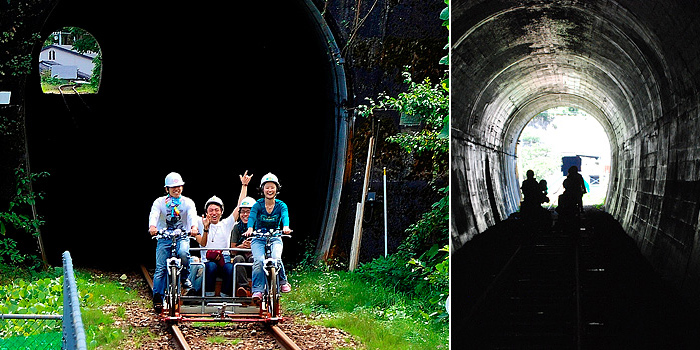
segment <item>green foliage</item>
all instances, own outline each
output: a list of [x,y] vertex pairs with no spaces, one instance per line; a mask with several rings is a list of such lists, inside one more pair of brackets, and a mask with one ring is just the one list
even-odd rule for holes
[[30,73],[33,62],[31,54],[31,49],[36,41],[39,39],[39,34],[35,33],[30,35],[29,39],[23,39],[18,36],[15,27],[12,26],[13,30],[0,33],[0,45],[17,45],[26,54],[16,54],[11,56],[4,62],[0,61],[0,76],[8,75],[13,77],[24,76]]
[[[449,32],[449,0],[445,0],[446,7],[441,11],[440,15],[440,19],[443,21],[442,26],[446,27]],[[447,55],[440,59],[440,64],[449,65],[449,55]],[[444,49],[449,51],[449,40]],[[447,80],[447,79],[443,80],[446,84]]]
[[444,322],[432,322],[425,318],[422,308],[423,298],[417,299],[371,276],[343,271],[320,271],[306,270],[297,272],[289,276],[296,287],[293,293],[286,294],[284,301],[285,312],[294,312],[301,313],[323,325],[340,328],[350,333],[369,349],[447,349],[448,324]]
[[404,81],[408,86],[407,91],[399,94],[397,98],[380,94],[377,101],[368,97],[369,105],[358,105],[359,116],[370,117],[376,109],[389,109],[396,110],[405,115],[419,118],[423,127],[419,132],[413,132],[390,136],[387,141],[399,144],[407,153],[414,153],[420,156],[428,154],[432,157],[434,173],[446,173],[448,165],[449,140],[446,136],[445,129],[449,123],[449,91],[443,84],[433,85],[428,77],[421,83],[413,82],[410,73],[404,72]]
[[30,234],[36,237],[39,233],[39,229],[43,222],[40,218],[27,214],[35,203],[37,199],[43,199],[43,194],[32,191],[32,183],[40,178],[48,176],[47,172],[33,173],[29,173],[22,167],[15,168],[16,190],[10,202],[7,210],[0,213],[0,263],[8,263],[13,265],[25,262],[30,256],[22,253],[18,250],[16,241],[7,236],[8,225],[23,233]]
[[92,75],[90,84],[77,84],[73,83],[69,80],[56,78],[51,76],[49,70],[40,73],[42,91],[45,93],[54,93],[58,94],[63,93],[73,94],[72,90],[65,88],[59,91],[59,88],[63,85],[68,85],[72,84],[73,86],[79,94],[92,94],[96,93],[99,86],[100,78],[94,74]]
[[432,205],[431,210],[423,214],[420,220],[406,229],[407,236],[397,249],[399,253],[404,254],[408,257],[414,257],[417,252],[421,252],[429,248],[436,243],[441,245],[448,244],[449,202],[449,187],[445,187],[438,190],[442,195],[442,198]]
[[71,33],[73,37],[73,47],[77,52],[81,53],[94,52],[98,55],[93,59],[94,67],[92,72],[90,84],[94,90],[98,89],[101,78],[102,62],[102,53],[99,45],[95,37],[88,32],[78,27],[66,27],[64,29]]
[[[76,280],[78,287],[82,318],[89,348],[96,348],[101,346],[115,345],[127,337],[123,329],[114,325],[114,317],[123,317],[124,312],[123,308],[104,307],[110,305],[118,305],[139,300],[138,293],[119,282],[101,275],[94,275],[86,272],[76,271]],[[0,286],[0,313],[21,314],[63,314],[63,286],[62,269],[57,269],[37,274],[31,271],[24,273],[24,278],[18,278]],[[39,337],[43,334],[62,331],[60,322],[27,322],[23,320],[10,320],[0,323],[0,338],[11,337],[20,337],[23,344],[32,339],[24,339],[30,336]],[[115,310],[110,313],[104,310]],[[113,346],[107,348],[118,348]]]
[[408,297],[416,301],[420,316],[427,322],[436,323],[447,323],[448,315],[445,309],[445,301],[449,292],[449,236],[448,232],[449,218],[449,191],[447,187],[438,190],[444,196],[432,205],[431,210],[423,214],[420,220],[406,230],[407,236],[399,246],[397,252],[386,257],[380,257],[362,265],[355,271],[364,278],[374,281]]
[[427,321],[440,323],[447,322],[447,314],[444,306],[445,300],[449,292],[449,250],[448,239],[449,205],[448,189],[444,188],[439,190],[444,195],[438,202],[434,203],[430,211],[424,214],[418,222],[410,226],[406,231],[408,235],[400,245],[397,252],[386,257],[381,257],[360,266],[356,271],[365,278],[371,279],[396,291],[416,300],[419,304],[420,315]]
[[[11,314],[58,314],[62,313],[62,282],[58,279],[47,279],[34,281],[30,283],[22,279],[15,281],[8,285],[0,286],[0,313]],[[0,324],[0,333],[4,338],[11,337],[27,337],[31,335],[60,331],[62,325],[58,322],[45,322],[40,324],[42,328],[38,328],[36,323],[28,322],[25,320],[8,320]]]
[[[399,247],[397,253],[376,259],[361,266],[357,271],[359,275],[406,295],[417,303],[420,317],[426,322],[441,324],[447,323],[448,316],[445,310],[444,303],[449,291],[449,191],[447,187],[437,190],[443,195],[421,219],[406,230],[407,236]],[[433,174],[436,178],[446,175],[449,165],[449,88],[447,79],[434,86],[427,77],[422,83],[415,83],[407,70],[403,75],[408,86],[407,91],[394,98],[380,93],[376,101],[368,98],[369,104],[358,106],[359,116],[370,117],[376,109],[391,109],[399,111],[403,115],[419,118],[422,127],[420,131],[389,136],[387,140],[399,145],[407,152],[422,156],[429,155],[433,163]],[[439,16],[449,30],[449,0],[445,0],[446,7]],[[449,64],[449,57],[442,58],[441,63]]]
[[524,181],[526,170],[533,170],[537,179],[549,178],[560,170],[561,159],[558,154],[552,150],[550,146],[540,140],[536,134],[529,134],[526,128],[520,139],[520,144],[518,147],[518,165],[519,167],[518,172]]
[[57,278],[45,278],[36,281],[28,282],[23,279],[11,282],[11,284],[0,286],[0,313],[23,314],[45,314],[58,313],[62,312],[62,281]]
[[[539,129],[547,129],[551,125],[554,120],[555,116],[547,111],[540,113],[534,117],[527,125]],[[552,126],[555,128],[557,126]]]
[[445,301],[449,292],[449,245],[442,246],[435,245],[416,258],[407,258],[401,254],[393,254],[386,257],[380,257],[359,267],[357,273],[368,279],[372,279],[416,301],[420,316],[427,322],[440,323],[446,323],[448,316],[445,309]]

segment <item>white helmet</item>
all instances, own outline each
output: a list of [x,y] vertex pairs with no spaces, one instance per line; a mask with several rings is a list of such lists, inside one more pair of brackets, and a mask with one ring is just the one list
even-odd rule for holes
[[272,182],[276,184],[278,192],[281,186],[278,180],[277,176],[271,173],[267,173],[266,175],[262,177],[260,185],[261,188],[261,190],[264,185],[264,184],[268,182]]
[[184,185],[184,182],[179,174],[175,172],[171,172],[166,176],[165,181],[165,187],[175,187]]
[[223,214],[224,208],[223,202],[219,197],[215,196],[212,196],[205,204],[204,208],[205,212],[207,210],[209,205],[212,204],[216,204],[220,206]]
[[241,202],[239,206],[241,208],[250,208],[254,205],[256,201],[251,197],[245,197]]

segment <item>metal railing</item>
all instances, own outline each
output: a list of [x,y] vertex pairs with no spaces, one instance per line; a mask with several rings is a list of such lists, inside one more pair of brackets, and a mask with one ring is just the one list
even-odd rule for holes
[[79,297],[75,280],[70,252],[66,251],[63,255],[64,282],[63,287],[63,315],[53,314],[0,314],[0,350],[54,350],[58,349],[71,350],[87,350],[85,334],[80,310]]
[[42,315],[20,314],[0,314],[0,350],[54,350],[62,347],[61,315]]
[[64,304],[63,311],[63,335],[64,345],[62,349],[73,350],[87,350],[85,333],[80,309],[79,296],[73,270],[72,260],[69,251],[63,253],[64,280],[63,291],[63,300]]

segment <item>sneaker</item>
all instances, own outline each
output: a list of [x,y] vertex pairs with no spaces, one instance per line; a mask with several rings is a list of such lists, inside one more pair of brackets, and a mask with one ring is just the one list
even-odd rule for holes
[[154,303],[154,310],[156,314],[158,314],[162,313],[163,309],[163,304],[161,303]]
[[280,291],[283,293],[287,293],[291,291],[291,285],[289,283],[285,283],[280,286]]
[[256,292],[254,294],[253,292],[252,298],[255,300],[259,300],[257,301],[261,300],[263,295],[262,292]]
[[183,289],[188,290],[190,290],[193,286],[190,280],[188,279],[187,279],[182,283]]

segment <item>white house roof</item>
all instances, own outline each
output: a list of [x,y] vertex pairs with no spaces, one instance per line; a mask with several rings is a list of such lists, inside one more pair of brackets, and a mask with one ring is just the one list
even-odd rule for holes
[[97,54],[97,53],[92,52],[80,53],[74,50],[72,45],[60,45],[52,44],[42,48],[41,52],[44,52],[52,48],[61,50],[69,53],[75,55],[84,57],[91,60],[98,55]]

